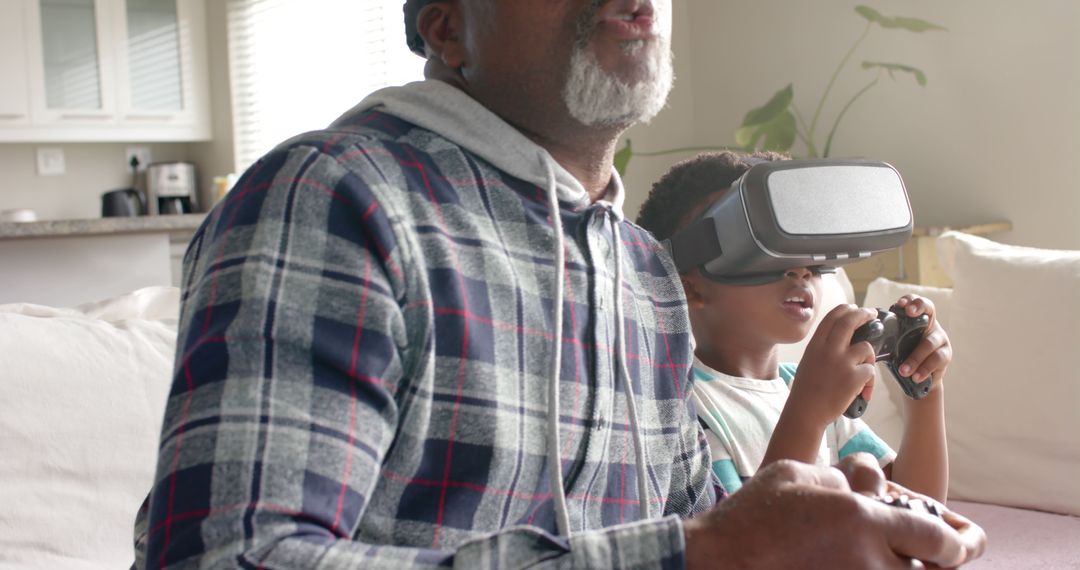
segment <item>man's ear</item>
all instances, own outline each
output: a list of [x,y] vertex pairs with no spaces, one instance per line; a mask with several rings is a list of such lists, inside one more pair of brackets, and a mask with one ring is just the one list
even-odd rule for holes
[[462,19],[459,0],[440,0],[429,4],[422,8],[417,17],[417,30],[425,43],[425,49],[428,59],[436,58],[445,66],[451,69],[460,69],[464,64],[464,46],[461,36]]
[[695,269],[679,275],[686,296],[689,310],[695,310],[702,309],[707,303],[702,287],[702,276]]

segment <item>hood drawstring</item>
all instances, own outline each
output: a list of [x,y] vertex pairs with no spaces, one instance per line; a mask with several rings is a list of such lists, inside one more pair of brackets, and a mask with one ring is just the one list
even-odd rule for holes
[[[555,236],[555,280],[553,328],[553,349],[551,355],[548,391],[548,407],[547,420],[549,479],[554,506],[554,516],[558,534],[569,539],[572,534],[565,493],[560,452],[560,413],[559,390],[561,374],[564,283],[566,278],[565,265],[565,241],[557,190],[555,173],[549,160],[541,154],[540,159],[547,174],[549,212]],[[619,227],[619,217],[610,207],[608,211],[611,221],[615,265],[614,290],[617,375],[623,386],[627,404],[636,460],[637,488],[642,520],[649,518],[648,461],[639,422],[636,400],[625,357],[626,352],[622,295],[622,284],[623,276],[621,235]]]
[[549,379],[547,424],[548,438],[548,457],[551,493],[553,498],[556,527],[559,534],[567,538],[571,536],[570,521],[566,502],[560,453],[559,419],[560,415],[559,390],[561,370],[564,283],[565,277],[565,242],[554,172],[549,161],[541,154],[540,159],[547,173],[549,213],[555,236],[555,292],[553,300],[554,314],[553,321],[553,347],[551,358]]

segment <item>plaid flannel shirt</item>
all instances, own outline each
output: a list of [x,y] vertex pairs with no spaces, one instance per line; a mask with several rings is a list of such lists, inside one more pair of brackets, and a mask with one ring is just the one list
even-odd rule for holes
[[[690,334],[684,299],[670,262],[647,232],[621,220],[622,243],[612,244],[611,209],[588,201],[562,204],[566,257],[560,423],[562,468],[573,537],[556,536],[546,453],[548,361],[553,341],[554,238],[544,189],[512,178],[439,135],[383,113],[368,111],[344,118],[329,129],[286,142],[250,169],[199,230],[188,251],[175,376],[163,428],[156,482],[140,520],[137,566],[278,568],[523,567],[681,568],[684,542],[681,520],[714,504],[706,444],[690,403]],[[623,248],[626,355],[647,452],[651,503],[643,517],[635,486],[635,458],[625,399],[615,373],[613,247]]]

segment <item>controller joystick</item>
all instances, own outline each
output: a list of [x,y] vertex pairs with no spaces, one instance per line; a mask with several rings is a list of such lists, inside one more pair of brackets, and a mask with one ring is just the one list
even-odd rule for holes
[[[875,362],[884,362],[894,378],[899,384],[907,397],[914,399],[921,399],[929,393],[933,381],[932,376],[921,382],[914,382],[911,377],[900,375],[899,368],[922,339],[929,324],[929,318],[926,314],[915,317],[908,317],[903,308],[894,305],[887,311],[880,309],[876,318],[855,330],[851,343],[869,342],[876,356]],[[865,412],[868,402],[859,394],[843,414],[850,418],[858,418]]]

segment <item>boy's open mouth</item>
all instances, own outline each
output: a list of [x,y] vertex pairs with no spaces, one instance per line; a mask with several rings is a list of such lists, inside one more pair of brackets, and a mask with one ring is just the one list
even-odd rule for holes
[[813,296],[807,292],[798,292],[796,293],[789,293],[783,302],[785,306],[796,306],[802,308],[813,308]]

